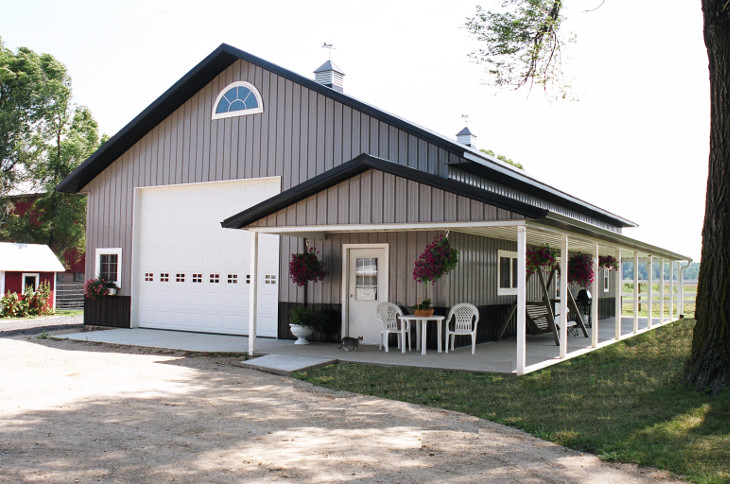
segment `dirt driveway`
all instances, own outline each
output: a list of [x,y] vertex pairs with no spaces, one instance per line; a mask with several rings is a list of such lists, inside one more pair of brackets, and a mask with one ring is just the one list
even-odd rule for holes
[[517,431],[461,414],[380,399],[319,389],[306,383],[238,367],[236,357],[176,355],[86,343],[18,338],[0,338],[0,482],[295,482],[376,482],[399,483],[465,482],[584,482],[605,483],[661,482],[667,475],[631,466],[608,465]]

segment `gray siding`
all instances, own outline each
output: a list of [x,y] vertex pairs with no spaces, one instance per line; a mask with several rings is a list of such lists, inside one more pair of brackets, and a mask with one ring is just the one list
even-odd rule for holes
[[[133,195],[135,187],[279,176],[284,190],[353,158],[364,152],[436,174],[446,172],[446,164],[456,161],[455,156],[414,136],[244,61],[237,61],[156,127],[84,188],[89,193],[87,223],[87,251],[92,255],[98,247],[122,247],[122,295],[130,295]],[[224,87],[235,80],[247,80],[260,90],[265,110],[260,114],[211,120],[214,99]],[[86,270],[88,278],[93,276],[94,260],[89,256]],[[317,204],[307,206],[307,214],[316,214]],[[231,216],[239,211],[241,207],[231,207]]]
[[506,220],[525,219],[521,215],[480,202],[383,172],[371,169],[266,217],[251,225],[256,227],[326,225],[348,224],[415,223],[465,221]]
[[589,216],[576,210],[569,209],[556,203],[545,200],[529,193],[523,192],[494,181],[469,173],[462,171],[457,168],[449,167],[449,178],[459,181],[526,203],[555,212],[616,233],[621,233],[622,228],[604,221]]

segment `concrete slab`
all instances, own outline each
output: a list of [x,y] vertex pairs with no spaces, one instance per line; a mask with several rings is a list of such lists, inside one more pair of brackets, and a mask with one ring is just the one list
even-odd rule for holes
[[54,336],[60,338],[81,341],[87,341],[126,345],[199,352],[240,353],[245,353],[248,347],[248,338],[241,336],[221,335],[135,328],[133,329],[118,329],[83,332]]
[[[454,352],[440,353],[430,348],[426,356],[415,350],[403,353],[393,348],[387,353],[378,349],[377,345],[360,345],[359,350],[347,352],[339,348],[338,344],[317,342],[307,345],[295,345],[293,340],[278,340],[270,338],[256,338],[257,354],[275,357],[310,358],[316,360],[310,364],[306,359],[300,366],[293,360],[282,363],[272,363],[267,371],[290,372],[311,367],[319,361],[325,364],[333,362],[428,368],[463,371],[510,373],[515,372],[516,340],[511,338],[476,345],[476,354],[472,356],[470,347],[457,348]],[[245,336],[220,335],[146,329],[112,329],[102,331],[82,332],[58,336],[74,340],[87,341],[211,353],[247,353],[249,339]],[[537,336],[527,336],[526,365],[553,364],[564,360],[559,357],[559,347],[555,345],[552,334],[545,334]],[[568,357],[577,356],[593,350],[590,345],[591,339],[581,336],[568,336]],[[600,347],[615,341],[613,318],[600,321],[598,342]],[[621,321],[621,340],[634,335],[632,318],[623,317]],[[647,319],[640,317],[637,334],[647,330]],[[257,357],[258,365],[269,367],[267,361]],[[589,328],[589,334],[598,328]],[[654,324],[658,326],[659,322],[655,317]]]
[[289,376],[294,372],[309,369],[314,369],[336,363],[337,359],[277,354],[271,354],[240,362],[241,365],[259,370],[282,375]]

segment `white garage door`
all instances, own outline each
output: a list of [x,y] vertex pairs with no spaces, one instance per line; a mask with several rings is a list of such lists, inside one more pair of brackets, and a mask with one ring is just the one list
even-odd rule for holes
[[[219,225],[222,220],[280,192],[279,177],[241,181],[201,183],[137,189],[135,197],[137,241],[133,256],[135,267],[135,316],[138,327],[230,334],[247,334],[250,279],[250,255],[249,232],[240,230],[224,229]],[[259,240],[258,319],[257,335],[277,337],[277,328],[279,271],[279,236],[261,235]]]

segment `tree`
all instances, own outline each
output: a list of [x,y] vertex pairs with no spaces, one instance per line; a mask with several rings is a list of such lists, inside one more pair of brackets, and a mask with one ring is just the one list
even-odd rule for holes
[[0,43],[0,122],[3,128],[0,144],[3,180],[0,189],[6,191],[24,181],[43,193],[25,214],[19,215],[9,211],[0,225],[0,240],[47,244],[60,256],[69,248],[75,248],[79,254],[84,253],[86,201],[84,197],[56,192],[55,186],[99,147],[98,127],[88,108],[75,106],[72,102],[71,80],[64,65],[48,54],[37,54],[28,48],[20,48],[15,55]]
[[44,129],[44,121],[59,99],[65,95],[65,91],[70,91],[70,83],[64,66],[47,54],[38,54],[27,48],[20,48],[15,54],[4,46],[0,37],[0,196],[5,195],[10,188],[27,179],[29,167],[35,164],[41,155],[37,150],[35,143],[37,131]]
[[495,152],[489,149],[480,149],[480,151],[485,154],[496,158],[501,161],[511,165],[521,170],[525,170],[522,164],[511,159],[503,155],[496,155]]
[[[695,327],[690,358],[686,367],[686,378],[697,387],[717,394],[730,386],[730,115],[730,0],[701,0],[704,17],[704,38],[709,61],[711,104],[709,171],[702,248]],[[486,12],[479,6],[475,17],[467,20],[466,28],[485,44],[485,48],[471,54],[475,60],[489,63],[488,71],[495,85],[520,87],[538,82],[544,84],[560,80],[559,47],[558,33],[561,23],[562,0],[507,0],[502,4],[503,12]]]

